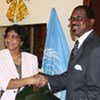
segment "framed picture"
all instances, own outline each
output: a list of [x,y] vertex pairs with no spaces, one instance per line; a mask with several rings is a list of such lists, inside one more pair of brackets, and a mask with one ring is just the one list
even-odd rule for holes
[[36,55],[37,55],[39,63],[39,67],[41,68],[42,61],[44,48],[46,36],[46,24],[44,23],[42,24],[29,25],[25,25],[23,26],[27,29],[28,35],[29,36],[27,42],[26,40],[26,45],[25,46],[27,47],[27,51]]
[[100,0],[83,0],[83,5],[87,5],[92,7],[94,11],[95,17],[95,21],[94,28],[97,34],[100,35],[100,26],[99,28],[100,20],[100,15],[99,11],[100,7]]

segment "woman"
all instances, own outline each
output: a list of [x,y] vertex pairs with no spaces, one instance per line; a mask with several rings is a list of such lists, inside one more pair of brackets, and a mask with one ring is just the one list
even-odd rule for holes
[[1,50],[0,53],[0,86],[2,94],[1,99],[2,100],[15,100],[16,95],[22,88],[20,87],[24,87],[26,85],[30,85],[35,83],[36,81],[36,79],[32,76],[38,73],[38,64],[37,57],[35,55],[28,53],[24,51],[23,52],[23,48],[24,42],[25,42],[27,38],[27,34],[25,29],[22,26],[18,25],[11,25],[13,26],[9,26],[5,31],[4,38],[4,42],[6,49]]

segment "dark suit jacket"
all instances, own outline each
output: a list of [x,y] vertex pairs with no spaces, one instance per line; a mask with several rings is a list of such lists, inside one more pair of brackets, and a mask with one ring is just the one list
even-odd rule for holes
[[100,100],[100,38],[96,35],[94,31],[86,38],[86,39],[83,43],[78,52],[75,58],[74,58],[72,62],[71,59],[70,59],[68,67],[68,70],[64,73],[60,75],[53,75],[53,78],[52,76],[48,76],[49,81],[51,88],[51,89],[53,92],[57,92],[61,90],[67,89],[66,98],[66,100]]

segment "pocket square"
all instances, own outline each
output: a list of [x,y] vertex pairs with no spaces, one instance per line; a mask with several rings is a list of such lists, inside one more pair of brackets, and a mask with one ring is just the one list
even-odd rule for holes
[[78,70],[82,71],[82,67],[80,65],[76,65],[73,67],[77,70]]

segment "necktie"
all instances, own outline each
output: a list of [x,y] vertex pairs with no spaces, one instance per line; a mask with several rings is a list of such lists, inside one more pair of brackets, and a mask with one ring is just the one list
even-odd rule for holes
[[79,41],[77,40],[74,45],[73,49],[72,50],[72,59],[75,55],[76,56],[78,49]]

